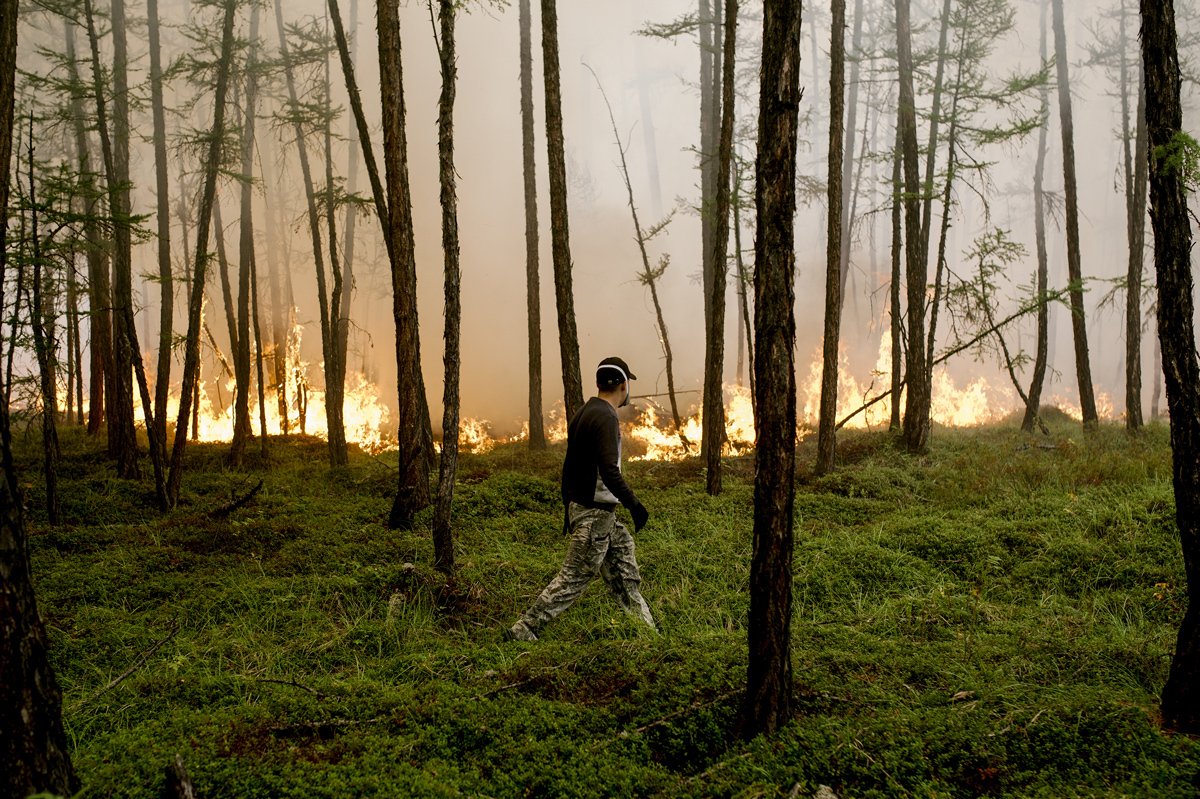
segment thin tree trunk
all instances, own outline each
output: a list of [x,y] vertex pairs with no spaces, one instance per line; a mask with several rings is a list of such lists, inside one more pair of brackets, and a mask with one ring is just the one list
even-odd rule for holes
[[[338,382],[342,387],[343,399],[346,373],[347,372],[351,307],[354,285],[353,271],[355,251],[355,234],[357,211],[354,203],[348,203],[344,213],[343,226],[342,269],[340,300],[336,307],[336,347],[339,371]],[[346,182],[346,191],[349,196],[354,196],[358,190],[358,170],[361,145],[357,140],[357,125],[352,123],[347,135],[348,147],[348,164]],[[358,10],[358,0],[351,0],[350,11],[350,24],[357,44]],[[350,60],[353,66],[353,55]]]
[[738,0],[724,0],[723,53],[721,60],[723,68],[720,130],[715,178],[716,182],[713,210],[713,236],[711,296],[710,300],[711,322],[706,340],[705,378],[703,412],[703,432],[706,468],[706,491],[712,497],[722,492],[722,468],[721,455],[725,439],[724,384],[724,362],[726,271],[729,229],[730,183],[735,102],[735,53]]
[[377,7],[378,48],[380,68],[388,218],[384,234],[392,237],[392,261],[393,315],[396,327],[396,348],[399,402],[398,423],[398,488],[389,517],[389,526],[393,528],[409,526],[416,512],[430,503],[429,462],[422,425],[428,421],[421,373],[416,294],[416,280],[411,201],[406,151],[405,113],[398,0],[379,0]]
[[532,44],[530,0],[519,0],[520,47],[520,92],[522,135],[522,152],[525,222],[527,332],[529,379],[529,445],[532,450],[543,450],[546,446],[542,401],[542,368],[539,269],[539,249],[532,68]]
[[[346,461],[344,430],[339,430],[341,419],[337,387],[333,385],[331,369],[336,364],[336,354],[333,350],[333,334],[329,294],[326,284],[326,269],[315,189],[302,125],[298,117],[293,121],[293,132],[296,140],[305,192],[316,280],[321,335],[322,355],[325,366],[326,390],[326,415],[328,430],[328,451],[331,466],[343,465]],[[300,104],[283,21],[281,0],[275,0],[275,14],[289,98],[292,108],[298,111]],[[335,264],[331,264],[337,282],[341,281]]]
[[801,3],[793,0],[764,0],[756,192],[757,232],[755,248],[756,432],[754,541],[749,583],[748,666],[743,728],[748,735],[775,731],[790,719],[793,711],[790,647],[791,633],[796,420],[794,285],[794,248],[795,180],[798,110],[802,94],[799,81]]
[[662,230],[662,226],[648,233],[641,228],[629,174],[625,151],[607,95],[596,74],[589,65],[588,70],[592,73],[606,106],[619,154],[622,177],[627,191],[627,197],[643,267],[639,280],[650,289],[661,343],[664,353],[668,387],[668,394],[675,428],[685,451],[690,451],[691,444],[686,437],[678,409],[673,370],[673,356],[668,333],[659,298],[657,282],[666,268],[668,260],[664,257],[658,270],[652,269],[646,247],[648,240],[656,233]]
[[[0,795],[20,797],[43,791],[71,796],[79,787],[70,759],[67,740],[62,723],[62,696],[47,656],[48,642],[33,590],[23,514],[23,499],[12,455],[8,399],[8,383],[0,387],[0,460],[4,473],[0,485],[0,730]],[[18,0],[0,0],[0,279],[6,272],[9,177],[14,119],[15,67],[17,52]]]
[[182,479],[182,463],[193,405],[197,390],[200,367],[199,350],[202,321],[202,310],[208,253],[206,251],[216,190],[216,180],[220,162],[220,147],[225,131],[224,126],[225,108],[229,78],[229,65],[233,43],[233,34],[236,0],[225,0],[221,52],[215,88],[213,124],[204,165],[203,184],[197,222],[197,233],[191,292],[189,299],[188,325],[179,412],[172,449],[167,488],[168,504],[177,506]]
[[249,35],[249,52],[246,63],[246,94],[242,122],[239,233],[237,320],[237,336],[231,343],[235,372],[234,428],[229,457],[230,462],[235,465],[241,464],[251,431],[249,400],[251,385],[250,316],[251,294],[258,289],[251,281],[254,257],[253,188],[252,183],[254,158],[257,87],[257,55],[259,28],[259,5],[252,6]]
[[[290,433],[290,418],[287,387],[288,379],[287,371],[288,331],[283,300],[281,293],[278,264],[279,260],[268,230],[268,244],[266,248],[268,267],[268,285],[271,321],[271,343],[272,377],[276,390],[276,401],[281,433],[286,436]],[[269,173],[271,158],[261,158],[261,166],[266,186],[275,185]],[[264,191],[264,207],[267,218],[271,220],[269,192]]]
[[[341,466],[349,463],[344,424],[345,353],[342,334],[343,322],[339,315],[343,307],[347,290],[344,284],[345,275],[337,249],[332,141],[332,115],[327,115],[324,124],[325,188],[325,218],[328,234],[327,238],[331,278],[333,284],[329,302],[330,319],[325,367],[325,405],[327,424],[327,442],[331,466]],[[329,54],[324,59],[324,99],[327,108],[332,108]],[[348,318],[345,322],[348,331]]]
[[[849,94],[846,104],[845,144],[842,177],[840,236],[840,283],[839,300],[844,305],[846,290],[846,284],[849,272],[851,236],[855,221],[855,200],[857,196],[857,181],[851,189],[851,179],[855,169],[854,145],[857,134],[857,118],[862,37],[864,17],[863,0],[855,0],[854,25],[851,48],[851,61],[849,83],[845,89]],[[862,144],[865,155],[868,138],[864,129]]]
[[926,366],[924,307],[927,278],[927,263],[921,256],[920,191],[915,106],[909,13],[910,0],[895,0],[899,81],[899,122],[904,180],[905,250],[908,324],[907,329],[908,346],[906,363],[907,387],[903,425],[905,443],[909,452],[924,452],[928,447],[931,399],[925,378]]
[[[1043,300],[1039,305],[1037,321],[1037,346],[1032,377],[1022,424],[1022,431],[1031,432],[1036,421],[1046,431],[1040,416],[1040,401],[1048,361],[1049,317],[1049,305],[1044,300],[1048,290],[1048,260],[1045,219],[1045,202],[1044,179],[1049,119],[1049,89],[1043,85],[1040,89],[1042,123],[1039,129],[1037,156],[1034,175],[1034,218],[1037,264],[1037,290],[1039,299]],[[1041,6],[1040,47],[1041,62],[1045,64],[1047,56],[1047,26],[1046,16],[1048,5],[1048,0]]]
[[1173,4],[1142,0],[1142,46],[1150,161],[1149,172],[1151,217],[1155,243],[1154,254],[1158,293],[1158,331],[1162,349],[1171,428],[1175,505],[1187,584],[1188,603],[1180,628],[1162,699],[1162,717],[1167,728],[1192,735],[1200,734],[1200,369],[1196,349],[1191,251],[1192,240],[1186,188],[1181,169],[1169,163],[1182,143],[1181,78],[1177,50]]
[[458,454],[460,350],[460,273],[456,181],[454,165],[453,115],[456,89],[455,0],[439,0],[440,60],[442,79],[438,125],[440,199],[442,211],[442,242],[444,254],[445,346],[444,358],[443,439],[439,470],[439,479],[432,534],[435,552],[434,566],[446,574],[454,574],[455,566],[451,512]]
[[1122,2],[1121,17],[1122,98],[1123,102],[1124,142],[1126,169],[1129,253],[1128,257],[1126,319],[1126,427],[1131,431],[1138,431],[1144,424],[1142,410],[1141,306],[1144,259],[1148,156],[1146,144],[1145,91],[1139,91],[1134,128],[1135,152],[1132,158],[1129,153],[1128,98],[1130,83],[1126,70],[1126,52],[1128,40],[1126,33],[1125,6]]
[[579,358],[579,348],[573,297],[564,142],[563,138],[557,26],[556,0],[541,0],[544,90],[551,210],[552,251],[566,419],[570,419],[584,404]]
[[933,185],[935,177],[936,157],[939,144],[939,127],[941,119],[941,102],[944,89],[944,75],[952,4],[952,0],[944,0],[940,22],[939,43],[932,97],[929,138],[926,148],[926,161],[924,178],[922,184],[922,207],[920,237],[920,254],[922,259],[928,263],[932,214]]
[[[822,379],[819,412],[817,457],[814,471],[818,474],[826,474],[834,469],[836,440],[835,433],[842,296],[842,249],[845,243],[844,229],[847,206],[843,183],[844,109],[844,74],[845,48],[844,44],[845,0],[831,0],[831,23],[828,181],[827,194],[827,250]],[[853,127],[848,133],[853,138]]]
[[54,331],[54,316],[48,294],[51,287],[51,277],[45,273],[41,245],[34,170],[33,115],[29,117],[27,152],[29,221],[29,248],[33,265],[31,285],[25,288],[33,295],[29,298],[30,322],[39,370],[42,412],[43,474],[45,484],[47,517],[50,524],[56,526],[60,523],[60,505],[57,478],[57,466],[60,456],[56,419],[57,413],[56,345]]
[[159,346],[155,378],[154,424],[159,442],[165,442],[171,366],[171,348],[173,336],[173,287],[170,232],[170,207],[165,114],[163,96],[158,0],[147,0],[151,96],[157,202],[157,235],[160,297]]
[[[225,239],[220,196],[214,196],[213,215],[213,227],[214,243],[217,259],[219,280],[221,289],[226,327],[231,353],[237,353],[238,346],[237,306],[233,296],[229,264]],[[238,106],[238,99],[235,95],[232,105]]]
[[[731,200],[733,216],[733,228],[735,244],[735,255],[738,272],[740,331],[739,342],[744,340],[749,361],[752,365],[754,358],[754,345],[747,293],[747,287],[753,285],[752,280],[747,272],[744,260],[741,236],[741,182],[739,160],[735,158],[732,165],[734,170]],[[751,401],[753,405],[755,390],[755,376],[752,368],[749,373]],[[739,386],[742,372],[741,361],[741,347],[739,343],[739,364],[738,368]]]
[[893,153],[891,221],[891,258],[890,303],[891,379],[891,408],[889,430],[898,431],[902,428],[900,404],[903,365],[902,358],[904,335],[901,308],[901,280],[902,216],[903,192],[901,180],[902,146],[900,127],[897,123]]
[[1072,107],[1070,92],[1063,0],[1052,0],[1054,37],[1063,156],[1067,248],[1073,336],[1076,360],[1076,371],[1084,430],[1092,430],[1099,424],[1092,382],[1084,303],[1079,234],[1078,199],[1074,147]]
[[[111,291],[109,281],[109,268],[97,221],[97,204],[94,191],[88,191],[84,204],[84,228],[89,310],[89,407],[87,428],[89,435],[98,435],[105,420],[105,411],[111,386],[112,352]],[[78,169],[83,176],[93,175],[83,102],[79,96],[71,98],[71,112]],[[75,23],[64,19],[68,73],[73,84],[82,85],[78,70],[74,35]],[[91,189],[92,178],[87,177],[88,188]]]

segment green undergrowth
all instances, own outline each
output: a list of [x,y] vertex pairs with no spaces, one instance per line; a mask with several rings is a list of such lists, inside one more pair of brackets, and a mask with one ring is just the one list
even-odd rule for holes
[[[534,454],[515,443],[461,459],[455,501],[456,577],[449,581],[432,569],[429,509],[406,531],[385,527],[397,476],[394,457],[353,453],[349,467],[329,470],[322,441],[272,439],[267,457],[254,449],[241,469],[226,467],[223,446],[192,445],[180,508],[163,515],[154,510],[150,482],[116,480],[97,443],[67,431],[61,473],[63,525],[48,527],[34,438],[19,439],[31,527],[30,551],[74,758],[88,797],[157,797],[167,763],[181,754],[201,797],[618,796],[812,797],[825,785],[838,796],[1195,796],[1200,793],[1200,745],[1159,729],[1156,708],[1185,599],[1171,482],[1168,430],[1157,424],[1135,438],[1108,426],[1089,436],[1060,421],[1048,435],[1026,436],[1007,426],[968,431],[936,430],[929,455],[910,457],[884,432],[844,432],[839,443],[839,468],[827,477],[810,475],[814,444],[801,444],[796,488],[792,641],[796,717],[776,735],[747,741],[739,733],[753,517],[753,459],[728,459],[722,496],[707,497],[699,463],[627,463],[626,472],[653,515],[637,541],[645,593],[662,628],[657,636],[622,614],[598,582],[534,644],[504,641],[502,633],[554,575],[564,550],[557,480],[562,448]],[[224,512],[262,480],[263,486],[244,506]]]

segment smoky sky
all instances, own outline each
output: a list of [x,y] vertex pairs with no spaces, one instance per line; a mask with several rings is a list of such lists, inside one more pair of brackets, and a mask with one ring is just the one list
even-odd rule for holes
[[[575,306],[586,393],[594,364],[607,355],[622,355],[638,375],[635,394],[666,392],[664,361],[648,290],[636,279],[642,268],[620,171],[617,145],[593,69],[612,106],[643,227],[674,213],[668,228],[648,245],[651,262],[670,257],[659,289],[681,391],[700,389],[704,355],[699,216],[699,48],[694,32],[667,41],[637,34],[649,22],[668,22],[696,9],[684,0],[559,2],[559,39]],[[527,415],[525,240],[519,104],[518,16],[516,2],[500,7],[474,3],[458,19],[458,95],[454,122],[462,276],[462,414],[490,419],[498,431],[516,430]],[[1125,270],[1127,253],[1119,103],[1112,74],[1087,62],[1103,12],[1118,3],[1075,0],[1066,9],[1080,204],[1080,232],[1095,386],[1123,411],[1124,301],[1101,303]],[[422,363],[432,412],[439,419],[442,391],[442,264],[437,149],[437,104],[441,81],[429,9],[415,0],[401,7],[408,144],[417,260]],[[260,171],[255,209],[260,269],[272,258],[289,268],[312,381],[321,382],[312,254],[291,134],[267,119],[279,101],[268,98],[257,130]],[[1036,133],[1005,144],[975,149],[972,155],[990,164],[979,194],[964,185],[954,197],[946,260],[963,270],[973,240],[985,230],[998,228],[1027,249],[999,286],[998,312],[1016,308],[1035,271],[1032,187]],[[859,195],[843,327],[848,374],[869,383],[887,327],[887,283],[890,266],[890,213],[884,193],[891,163],[865,164],[855,179]],[[375,215],[364,210],[356,219],[350,371],[365,371],[393,406],[396,366],[387,262]],[[806,2],[801,48],[802,126],[797,159],[802,180],[822,184],[826,177],[829,25],[828,9]],[[533,2],[533,50],[544,406],[551,411],[562,397],[551,253],[538,2]],[[803,384],[819,354],[824,302],[825,212],[823,197],[803,198],[796,219],[797,374]],[[738,93],[739,154],[753,164],[760,4],[743,3],[739,34]],[[1014,0],[1015,28],[998,41],[985,66],[995,78],[1038,69],[1039,2]],[[381,145],[374,4],[363,1],[352,27],[357,72],[377,153]],[[889,78],[863,65],[856,127],[872,135],[871,151],[890,148],[893,126]],[[1051,376],[1044,396],[1074,402],[1074,366],[1067,309],[1058,305],[1052,313]],[[153,158],[149,140],[134,138],[134,211],[154,213]],[[951,364],[956,379],[983,374],[1014,407],[1017,401],[994,357],[965,354]],[[346,176],[351,122],[337,58],[332,63],[333,103],[342,108],[333,168]],[[211,114],[211,92],[180,84],[168,95],[168,104],[201,92],[194,110],[174,114],[168,125],[202,127]],[[1063,181],[1056,97],[1052,89],[1045,188],[1061,195]],[[30,22],[22,30],[22,67],[48,70],[33,47],[54,39],[58,25]],[[725,380],[736,380],[738,300],[731,270],[726,313]],[[1065,285],[1066,247],[1059,219],[1047,226],[1051,287]],[[325,25],[325,5],[315,0],[285,0],[282,10],[287,21]],[[936,39],[934,3],[913,1],[917,47],[932,47]],[[140,324],[144,342],[157,341],[157,285],[144,283]],[[228,248],[236,254],[237,186],[227,180],[220,191]],[[131,33],[131,86],[144,85],[147,66],[144,26]],[[176,175],[198,170],[193,152],[172,147],[172,194],[181,192]],[[1007,329],[1013,349],[1033,350],[1034,325],[1032,317]],[[200,13],[186,3],[162,3],[168,27]],[[153,240],[135,246],[135,271],[155,272]],[[742,220],[741,243],[747,268],[753,268],[753,211]],[[270,52],[279,47],[272,10],[264,7],[261,36]],[[1153,390],[1150,325],[1143,347],[1145,401]],[[178,29],[167,27],[163,41],[169,55],[191,46]],[[134,130],[149,131],[149,107],[135,106]],[[888,18],[881,0],[865,0],[871,20]],[[943,319],[938,350],[954,340],[957,330]],[[356,190],[369,196],[365,170],[359,165]],[[221,329],[216,304],[207,311],[215,334]],[[1185,96],[1185,128],[1195,123],[1192,105]],[[181,252],[183,233],[175,222],[172,247]],[[182,290],[176,297],[176,320],[183,319]],[[349,27],[352,3],[340,0]],[[684,406],[698,401],[698,393],[681,396]],[[872,96],[884,109],[866,111]]]

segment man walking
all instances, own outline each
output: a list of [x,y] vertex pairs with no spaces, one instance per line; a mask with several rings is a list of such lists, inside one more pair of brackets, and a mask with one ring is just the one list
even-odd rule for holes
[[571,538],[561,570],[519,620],[506,633],[513,639],[533,642],[544,625],[570,607],[599,573],[623,609],[656,630],[651,612],[640,592],[640,578],[632,535],[616,517],[617,504],[624,505],[631,513],[636,531],[643,529],[650,515],[621,475],[621,435],[616,409],[629,403],[629,381],[636,379],[624,360],[612,356],[599,362],[596,374],[597,393],[571,418],[561,484],[566,514],[565,527]]

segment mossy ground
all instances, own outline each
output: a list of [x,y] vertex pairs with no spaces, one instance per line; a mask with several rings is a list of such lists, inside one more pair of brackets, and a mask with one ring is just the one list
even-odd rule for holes
[[[387,456],[354,455],[348,468],[330,471],[321,441],[272,439],[270,459],[229,471],[220,446],[192,446],[182,506],[164,517],[153,510],[149,484],[116,480],[94,442],[72,432],[64,436],[63,526],[46,526],[33,438],[22,443],[36,589],[50,634],[74,760],[89,797],[156,797],[165,766],[180,753],[202,797],[617,796],[813,796],[825,784],[839,796],[1194,796],[1200,793],[1200,744],[1159,730],[1156,707],[1185,600],[1165,427],[1156,425],[1137,438],[1109,426],[1088,437],[1061,420],[1048,436],[1024,436],[1010,427],[936,432],[929,456],[905,456],[886,433],[844,433],[835,474],[797,476],[793,657],[798,715],[779,735],[744,742],[736,729],[746,662],[747,581],[752,542],[752,460],[729,460],[723,496],[707,498],[698,464],[628,463],[626,471],[653,516],[637,539],[646,595],[663,629],[655,636],[621,613],[598,583],[535,644],[504,641],[501,634],[557,570],[563,551],[557,481],[562,449],[533,455],[517,444],[461,459],[455,509],[458,575],[449,583],[433,570],[428,510],[410,532],[385,528],[396,476]],[[265,486],[249,504],[221,520],[209,515],[262,479]],[[809,442],[798,462],[813,461]]]

